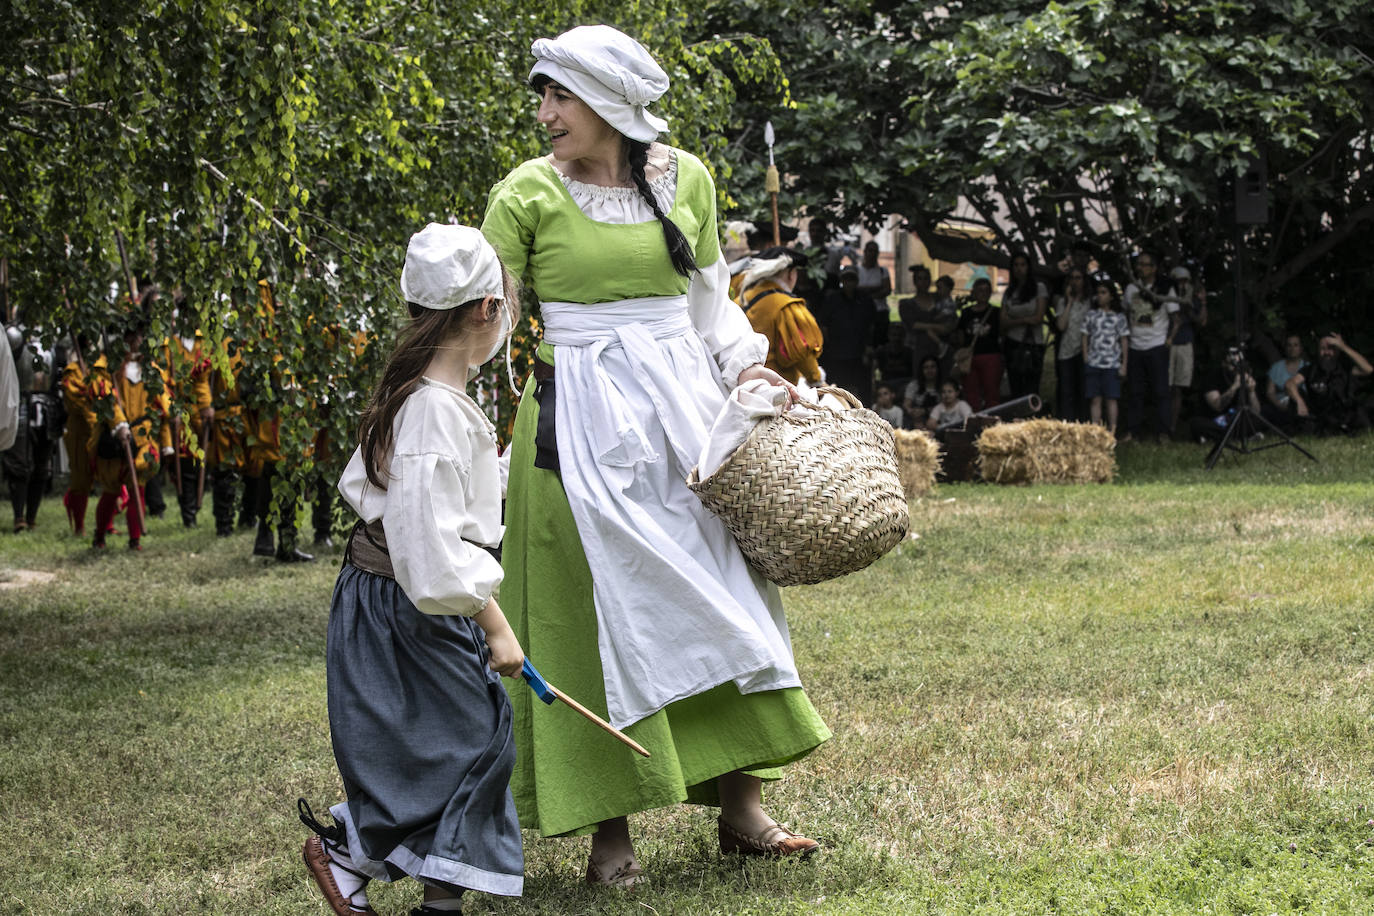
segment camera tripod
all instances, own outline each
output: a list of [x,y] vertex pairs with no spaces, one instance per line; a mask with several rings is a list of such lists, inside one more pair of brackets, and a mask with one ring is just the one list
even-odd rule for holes
[[[1249,405],[1242,403],[1231,418],[1222,437],[1212,449],[1206,460],[1206,469],[1211,471],[1225,449],[1230,449],[1240,454],[1248,454],[1288,444],[1314,462],[1318,459]],[[1265,439],[1264,444],[1254,445],[1251,440]],[[1268,440],[1269,435],[1273,437],[1272,441]]]

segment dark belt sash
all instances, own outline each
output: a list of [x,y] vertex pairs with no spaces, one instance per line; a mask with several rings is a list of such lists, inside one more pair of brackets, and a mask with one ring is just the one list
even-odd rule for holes
[[[344,561],[366,572],[394,580],[395,576],[388,549],[382,521],[378,519],[370,524],[360,520],[354,525],[345,550]],[[498,563],[501,559],[500,548],[483,545],[464,539],[468,543],[487,551]]]
[[360,520],[356,523],[350,535],[345,552],[345,561],[367,572],[394,580],[395,576],[388,549],[382,521],[378,519],[370,524]]

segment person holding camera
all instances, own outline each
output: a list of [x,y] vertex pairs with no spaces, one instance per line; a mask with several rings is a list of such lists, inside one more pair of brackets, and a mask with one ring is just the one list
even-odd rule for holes
[[1121,441],[1129,441],[1139,437],[1145,418],[1147,396],[1153,403],[1156,415],[1155,432],[1160,442],[1165,441],[1172,425],[1169,367],[1170,352],[1169,339],[1178,322],[1179,306],[1171,284],[1157,273],[1157,260],[1153,252],[1145,251],[1136,256],[1136,280],[1127,285],[1123,298],[1130,327],[1127,430]]
[[1261,410],[1257,382],[1241,348],[1233,345],[1227,349],[1222,365],[1212,372],[1201,387],[1203,392],[1201,409],[1190,421],[1191,437],[1203,443],[1210,439],[1221,439],[1240,405],[1247,406],[1258,415]]

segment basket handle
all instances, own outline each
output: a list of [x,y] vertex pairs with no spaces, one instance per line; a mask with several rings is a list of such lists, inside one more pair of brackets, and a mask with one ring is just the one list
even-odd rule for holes
[[[813,389],[816,395],[816,402],[812,402],[799,397],[798,403],[807,407],[817,409],[823,409],[833,412],[837,409],[819,403],[826,394],[832,395],[844,402],[851,408],[860,408],[864,406],[857,397],[847,390],[836,386],[823,386]],[[786,412],[782,415],[786,417]]]

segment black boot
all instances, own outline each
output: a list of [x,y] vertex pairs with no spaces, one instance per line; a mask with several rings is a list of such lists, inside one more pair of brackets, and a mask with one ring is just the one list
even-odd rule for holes
[[279,562],[293,563],[314,561],[314,556],[297,548],[296,503],[294,496],[284,495],[281,501],[280,513],[277,518],[277,549],[275,555]]
[[259,520],[257,532],[252,552],[254,556],[271,557],[275,556],[273,533],[271,527],[265,522]]
[[334,547],[332,536],[333,512],[333,495],[335,491],[329,480],[321,476],[316,478],[315,487],[315,496],[312,508],[312,525],[314,537],[314,548],[325,551],[332,551]]
[[[166,503],[162,493],[161,480],[161,471],[148,480],[144,487],[144,508],[148,516],[159,519],[163,518],[166,508]],[[146,528],[146,519],[144,523]]]
[[314,555],[305,552],[293,546],[289,547],[283,545],[278,547],[275,557],[279,562],[289,563],[312,562],[316,559]]
[[238,527],[245,530],[253,528],[258,520],[258,494],[261,484],[261,478],[244,475],[243,480],[243,489],[241,506],[238,521]]
[[237,473],[231,468],[215,470],[212,481],[212,509],[215,521],[216,536],[227,537],[234,533],[234,520]]
[[[178,493],[178,505],[183,526],[189,528],[196,527],[198,514],[199,462],[188,455],[180,460],[180,489]],[[172,473],[177,473],[174,466]]]
[[269,521],[270,518],[275,465],[269,464],[264,467],[262,474],[256,481],[255,494],[255,513],[257,520],[257,532],[252,555],[270,557],[275,555],[273,531]]

